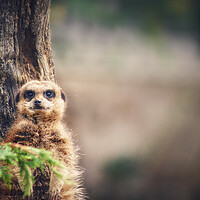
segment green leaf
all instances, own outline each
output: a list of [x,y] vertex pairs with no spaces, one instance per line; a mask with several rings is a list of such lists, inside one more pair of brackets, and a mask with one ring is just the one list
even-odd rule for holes
[[52,153],[47,151],[44,149],[37,149],[32,147],[28,147],[20,145],[8,143],[5,144],[1,145],[0,146],[0,177],[3,181],[4,183],[8,185],[9,188],[11,188],[11,179],[13,175],[12,174],[11,166],[16,166],[19,170],[19,174],[21,179],[20,184],[25,196],[30,196],[34,182],[34,177],[32,174],[32,170],[33,170],[39,167],[41,170],[43,174],[44,172],[44,166],[46,165],[55,173],[56,177],[60,179],[64,176],[60,174],[59,170],[55,169],[55,165],[58,169],[63,167],[60,161],[57,160],[52,157]]

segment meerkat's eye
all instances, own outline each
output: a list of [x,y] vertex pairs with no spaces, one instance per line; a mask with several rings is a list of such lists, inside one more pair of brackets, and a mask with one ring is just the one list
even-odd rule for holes
[[51,98],[55,97],[55,92],[52,90],[48,90],[44,92],[44,96],[47,98]]
[[34,98],[35,94],[35,92],[31,90],[27,90],[24,94],[24,98],[27,99],[27,98],[30,99]]

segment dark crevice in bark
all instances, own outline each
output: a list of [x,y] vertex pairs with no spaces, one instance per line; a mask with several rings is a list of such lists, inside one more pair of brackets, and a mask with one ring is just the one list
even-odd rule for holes
[[14,98],[15,100],[15,94],[17,90],[16,75],[15,69],[12,63],[10,62],[9,61],[6,65],[6,67],[2,68],[2,61],[0,66],[1,74],[0,72],[1,79],[0,81],[5,83],[0,85],[0,100],[1,104],[0,111],[0,120],[1,118],[0,127],[0,133],[2,137],[4,137],[7,130],[7,128],[11,126],[15,118],[15,103]]

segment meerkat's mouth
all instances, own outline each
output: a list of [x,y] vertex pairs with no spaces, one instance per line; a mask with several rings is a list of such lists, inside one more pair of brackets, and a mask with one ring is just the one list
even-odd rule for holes
[[38,105],[36,105],[33,107],[28,108],[33,111],[38,110],[49,110],[51,108],[49,107],[45,107]]
[[35,110],[36,109],[40,109],[38,110],[45,109],[45,108],[40,105],[35,105],[33,109]]

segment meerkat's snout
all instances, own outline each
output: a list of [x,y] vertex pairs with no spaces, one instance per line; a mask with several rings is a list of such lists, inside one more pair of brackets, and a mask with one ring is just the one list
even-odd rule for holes
[[41,100],[36,99],[34,102],[34,108],[37,109],[42,109],[44,107],[41,106],[42,102]]
[[41,105],[42,101],[38,100],[35,100],[34,105],[36,106]]

